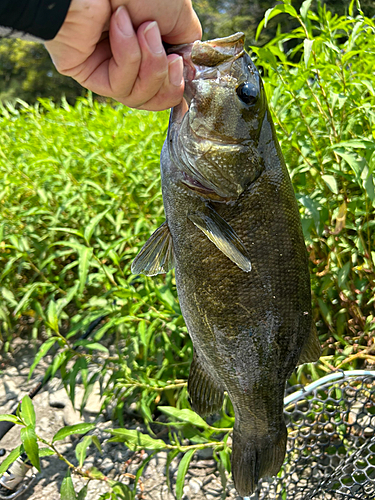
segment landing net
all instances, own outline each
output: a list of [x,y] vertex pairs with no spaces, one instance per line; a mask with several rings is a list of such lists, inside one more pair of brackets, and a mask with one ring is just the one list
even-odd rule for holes
[[284,401],[284,411],[288,432],[287,455],[282,469],[276,478],[259,482],[257,491],[249,498],[255,500],[345,500],[353,499],[375,500],[375,371],[354,371],[333,373],[306,387],[287,396]]

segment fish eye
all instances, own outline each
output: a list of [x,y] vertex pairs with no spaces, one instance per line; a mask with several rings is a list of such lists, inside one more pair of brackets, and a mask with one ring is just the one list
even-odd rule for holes
[[238,86],[236,90],[238,96],[240,100],[246,104],[255,104],[258,98],[258,90],[254,84],[247,82]]

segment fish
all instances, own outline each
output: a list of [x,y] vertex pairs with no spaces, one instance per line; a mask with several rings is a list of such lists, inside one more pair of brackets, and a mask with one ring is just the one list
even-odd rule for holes
[[277,475],[285,458],[287,434],[283,413],[283,400],[286,382],[298,364],[317,361],[320,355],[320,346],[313,320],[308,259],[297,202],[268,107],[264,85],[259,72],[244,48],[244,33],[237,33],[227,37],[176,46],[169,50],[182,56],[184,63],[185,93],[183,101],[171,110],[168,132],[161,154],[161,181],[166,220],[151,236],[132,263],[133,274],[157,275],[175,268],[176,286],[182,312],[194,349],[188,381],[188,392],[193,410],[203,417],[221,410],[225,391],[231,401],[235,415],[232,444],[231,467],[235,487],[241,496],[252,495],[260,478]]

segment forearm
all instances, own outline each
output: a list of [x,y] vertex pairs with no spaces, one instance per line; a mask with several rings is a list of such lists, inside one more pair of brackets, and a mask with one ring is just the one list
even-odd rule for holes
[[0,36],[10,36],[16,31],[18,36],[24,33],[37,37],[43,40],[49,40],[55,37],[65,19],[71,0],[0,0]]

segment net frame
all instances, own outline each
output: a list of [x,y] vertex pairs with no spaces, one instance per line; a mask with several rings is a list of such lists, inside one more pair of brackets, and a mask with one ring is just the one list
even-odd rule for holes
[[288,432],[287,452],[283,466],[277,477],[261,479],[254,494],[243,500],[375,500],[375,371],[357,370],[334,372],[309,385],[286,396],[284,400],[284,414]]

